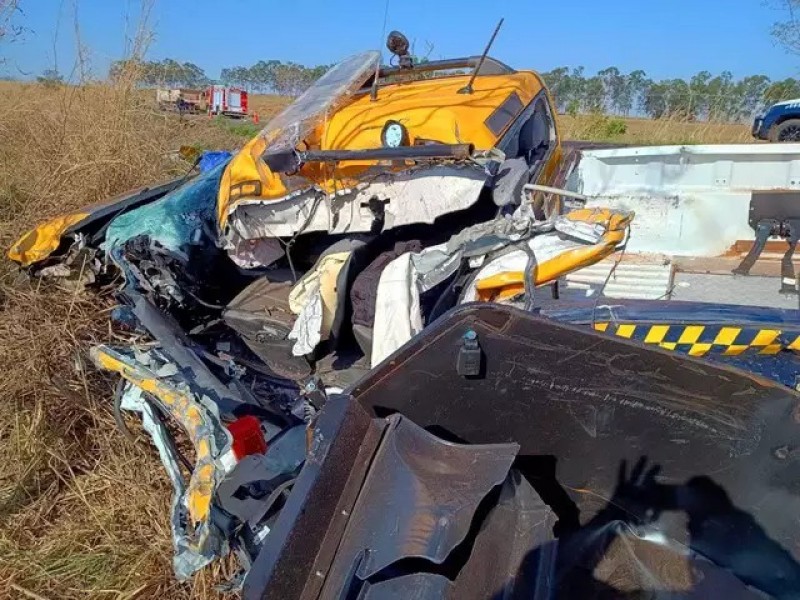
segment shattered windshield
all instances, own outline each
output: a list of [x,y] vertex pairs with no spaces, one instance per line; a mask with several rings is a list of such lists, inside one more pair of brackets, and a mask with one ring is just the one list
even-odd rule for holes
[[359,90],[374,74],[380,60],[380,54],[374,50],[349,57],[333,67],[294,102],[270,121],[261,133],[267,144],[266,154],[274,154],[293,150],[299,142],[308,136],[344,98]]

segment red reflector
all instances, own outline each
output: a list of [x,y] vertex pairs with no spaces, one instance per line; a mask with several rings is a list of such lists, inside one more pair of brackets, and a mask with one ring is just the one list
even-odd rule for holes
[[237,459],[241,459],[246,456],[254,454],[264,454],[267,449],[267,444],[261,429],[259,420],[255,416],[249,415],[239,418],[227,426],[233,438],[232,449],[234,454]]

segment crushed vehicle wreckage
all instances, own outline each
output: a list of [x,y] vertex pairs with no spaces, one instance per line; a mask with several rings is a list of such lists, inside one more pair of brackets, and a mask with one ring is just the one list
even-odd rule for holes
[[[122,276],[113,322],[131,336],[129,345],[100,345],[90,351],[96,365],[121,377],[113,408],[120,427],[126,429],[123,412],[138,413],[174,486],[171,520],[177,577],[183,579],[231,550],[240,559],[246,597],[390,597],[412,584],[432,597],[489,597],[466,594],[469,580],[407,571],[405,585],[385,574],[394,561],[422,557],[442,565],[467,536],[475,515],[498,488],[502,510],[487,517],[494,536],[515,510],[549,524],[556,519],[527,481],[519,460],[550,453],[548,443],[521,445],[520,431],[509,438],[499,424],[458,423],[452,397],[437,416],[401,397],[396,367],[417,399],[449,381],[454,395],[463,399],[472,383],[488,403],[487,375],[502,396],[498,363],[508,366],[508,382],[559,392],[601,390],[579,373],[556,380],[557,362],[545,360],[545,346],[566,361],[574,350],[603,360],[590,343],[625,349],[626,342],[593,333],[606,308],[593,301],[590,316],[570,305],[559,313],[558,284],[565,276],[600,263],[628,244],[633,210],[593,205],[579,192],[562,189],[574,166],[564,158],[548,93],[537,73],[514,70],[487,55],[413,65],[404,36],[393,31],[388,42],[401,66],[381,66],[378,52],[363,53],[338,63],[236,154],[205,154],[191,175],[47,222],[21,237],[8,255],[35,276],[70,278],[83,285]],[[729,449],[744,445],[748,419],[757,420],[755,399],[737,423],[705,424],[702,410],[678,406],[701,387],[695,371],[657,350],[627,350],[658,369],[672,365],[692,381],[638,393],[631,377],[616,397],[620,415],[655,397],[673,403],[649,414],[666,429],[659,444],[669,447],[668,432],[686,437],[680,460],[722,435]],[[431,460],[447,471],[438,506],[419,497],[400,518],[407,545],[379,526],[366,530],[387,497],[396,510],[403,482],[429,490],[442,472],[427,472],[421,461]],[[512,345],[516,329],[545,336],[526,350],[542,359],[538,367],[520,349],[504,358],[498,339]],[[793,392],[771,381],[755,386],[780,416],[789,409]],[[611,414],[573,415],[584,432],[625,431]],[[519,569],[525,545],[554,544],[550,533],[537,524],[508,558],[507,569]],[[165,422],[178,423],[192,445],[193,462],[182,453]],[[553,319],[538,330],[528,321],[533,308]],[[737,373],[729,387],[745,394],[749,379]],[[614,492],[606,475],[593,482],[609,498]],[[360,533],[346,517],[353,509],[365,519]],[[788,539],[777,517],[771,523],[776,539]],[[344,520],[323,521],[342,502]],[[534,423],[534,411],[517,406],[518,417]],[[727,381],[720,367],[704,367],[710,376]],[[550,297],[556,305],[543,309],[533,298]],[[305,556],[291,569],[285,564],[295,552]],[[307,522],[308,502],[322,521]],[[559,320],[589,324],[583,330],[560,324]],[[793,449],[797,432],[780,432]],[[321,571],[313,563],[321,555],[329,562]],[[762,419],[762,434],[779,422]],[[579,486],[583,475],[571,473],[571,485]],[[734,498],[747,504],[752,498],[743,492]],[[678,460],[667,450],[653,455]]]

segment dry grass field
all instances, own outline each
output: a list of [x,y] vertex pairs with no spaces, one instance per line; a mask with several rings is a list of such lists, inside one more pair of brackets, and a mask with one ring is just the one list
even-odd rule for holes
[[[176,584],[172,572],[168,517],[171,488],[157,458],[146,444],[130,445],[116,432],[110,411],[111,382],[87,364],[86,349],[99,338],[108,339],[107,312],[111,299],[28,284],[5,258],[0,263],[0,467],[0,598],[195,598],[220,597],[213,590],[214,573],[205,573],[189,584]],[[3,84],[0,88],[0,226],[0,244],[5,250],[20,233],[44,218],[186,171],[189,165],[175,156],[181,145],[234,149],[243,139],[208,118],[182,119],[154,111],[150,98],[123,85],[49,89],[36,85]]]
[[[113,337],[106,320],[112,296],[69,291],[27,282],[6,259],[0,260],[0,513],[0,598],[59,599],[99,598],[106,599],[157,598],[161,600],[220,597],[213,585],[222,567],[205,572],[186,585],[175,582],[172,572],[168,513],[171,488],[153,450],[145,443],[130,445],[116,432],[110,410],[112,382],[89,366],[85,352],[93,342]],[[125,85],[51,88],[3,82],[0,87],[0,245],[5,250],[19,234],[42,219],[181,172],[189,167],[175,153],[185,143],[203,148],[236,148],[250,130],[202,117],[183,119],[154,110],[151,96]],[[635,143],[747,142],[750,136],[746,126],[628,120],[625,134],[615,136],[612,141]],[[567,138],[603,137],[592,117],[561,118],[562,135]],[[278,97],[254,97],[251,104],[263,122],[285,102]]]
[[[559,133],[562,139],[604,141],[634,145],[664,145],[754,143],[749,125],[737,123],[691,122],[667,119],[655,120],[636,118],[627,118],[623,119],[598,115],[558,115]],[[619,124],[624,124],[624,133],[617,133]]]

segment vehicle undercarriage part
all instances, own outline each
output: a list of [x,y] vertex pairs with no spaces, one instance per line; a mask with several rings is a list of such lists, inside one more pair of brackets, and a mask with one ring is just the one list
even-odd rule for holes
[[785,240],[789,246],[781,261],[781,283],[780,292],[786,294],[797,294],[800,290],[800,281],[795,273],[793,258],[797,245],[800,240],[800,209],[798,205],[800,198],[797,192],[781,191],[761,191],[752,193],[749,223],[756,233],[756,238],[747,255],[732,272],[737,275],[747,275],[764,250],[770,237],[777,236]]

